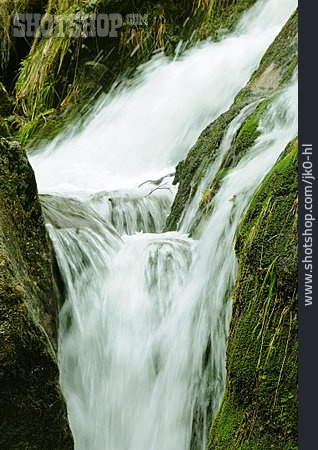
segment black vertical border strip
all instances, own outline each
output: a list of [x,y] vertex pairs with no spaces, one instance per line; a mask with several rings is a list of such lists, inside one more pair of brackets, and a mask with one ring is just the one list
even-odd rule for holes
[[[318,19],[317,10],[317,2],[310,2],[306,0],[299,0],[299,161],[299,281],[298,285],[299,313],[299,450],[310,450],[318,448],[318,394],[318,350],[318,327],[317,306],[318,302],[317,293],[318,266],[316,252],[318,253],[318,235],[317,231],[318,221],[318,210],[317,205],[318,199],[317,182],[309,177],[318,177],[318,100],[317,89],[318,83],[317,60],[318,56],[317,23]],[[312,181],[312,204],[308,203],[310,210],[306,209],[306,198],[311,191],[304,191],[307,184],[305,180]],[[312,304],[306,305],[306,294],[310,296],[310,283],[305,281],[312,275]],[[311,230],[312,246],[311,265],[303,261],[310,261],[310,233],[307,229]],[[311,214],[315,220],[306,221],[306,214]]]

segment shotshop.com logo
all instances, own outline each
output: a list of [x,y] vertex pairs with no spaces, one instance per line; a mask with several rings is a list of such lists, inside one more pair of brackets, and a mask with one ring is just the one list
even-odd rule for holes
[[75,38],[104,37],[109,37],[114,38],[118,37],[119,31],[124,25],[137,26],[146,26],[148,23],[148,16],[134,13],[123,16],[119,13],[107,14],[85,14],[81,13],[57,15],[34,13],[36,14],[16,14],[13,18],[13,36],[17,38],[30,38],[34,37],[49,38],[62,38],[66,37]]

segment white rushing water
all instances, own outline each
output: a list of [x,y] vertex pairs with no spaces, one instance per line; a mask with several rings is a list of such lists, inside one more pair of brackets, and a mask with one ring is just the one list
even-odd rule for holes
[[177,162],[184,157],[202,129],[229,106],[235,94],[246,82],[266,49],[296,6],[295,1],[269,0],[258,2],[242,19],[236,31],[219,43],[205,42],[173,62],[159,56],[145,66],[136,83],[104,97],[81,126],[63,135],[41,152],[36,152],[30,157],[42,194],[42,203],[63,280],[62,290],[65,298],[60,314],[59,359],[62,385],[77,450],[202,450],[206,448],[208,429],[224,393],[226,340],[231,310],[231,293],[237,270],[234,249],[235,232],[254,192],[288,143],[297,134],[297,84],[295,80],[277,96],[262,118],[259,137],[246,154],[222,181],[212,205],[213,210],[196,241],[187,235],[193,225],[201,193],[213,180],[238,130],[258,104],[254,103],[243,109],[226,130],[216,158],[192,203],[184,214],[180,232],[161,233],[175,193],[171,185],[171,175]]
[[236,31],[218,43],[206,41],[173,61],[163,56],[158,56],[144,66],[133,86],[125,86],[111,94],[102,97],[88,118],[77,127],[73,128],[50,144],[45,153],[40,152],[32,157],[32,163],[37,175],[38,186],[41,192],[85,190],[97,191],[136,187],[146,179],[158,178],[163,174],[169,172],[186,154],[206,125],[229,108],[235,95],[246,83],[257,66],[263,54],[297,5],[296,0],[261,0],[250,10],[245,13],[239,23]]

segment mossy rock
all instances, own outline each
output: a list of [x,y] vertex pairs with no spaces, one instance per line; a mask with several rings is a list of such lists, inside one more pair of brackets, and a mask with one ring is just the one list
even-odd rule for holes
[[178,164],[174,184],[179,183],[178,191],[169,216],[166,223],[166,230],[177,230],[185,206],[189,204],[206,172],[215,159],[224,135],[230,123],[244,107],[250,104],[260,102],[253,113],[245,122],[234,138],[232,145],[224,159],[220,171],[215,180],[211,180],[210,188],[214,187],[213,192],[216,193],[218,185],[222,178],[222,172],[227,173],[224,169],[234,167],[238,161],[247,151],[259,135],[258,128],[259,121],[263,113],[279,90],[290,80],[295,70],[297,59],[298,14],[296,10],[265,54],[259,66],[248,83],[238,94],[229,110],[220,116],[202,132],[196,143],[189,152],[186,159]]
[[55,293],[52,271],[52,250],[46,232],[40,205],[33,171],[22,148],[16,143],[10,143],[1,137],[0,142],[0,408],[1,414],[0,437],[0,448],[9,450],[17,448],[26,449],[73,449],[73,442],[67,419],[66,407],[60,389],[56,354],[57,346],[57,297]]
[[285,154],[266,178],[255,195],[244,218],[238,234],[236,249],[239,261],[239,271],[233,301],[233,310],[227,354],[227,385],[224,399],[211,430],[209,449],[253,449],[266,450],[271,449],[292,450],[297,448],[297,352],[298,348],[297,321],[297,166],[297,139],[289,145]]

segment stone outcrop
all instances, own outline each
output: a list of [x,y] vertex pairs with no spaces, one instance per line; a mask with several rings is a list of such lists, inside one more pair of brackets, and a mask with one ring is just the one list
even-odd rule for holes
[[57,360],[57,303],[52,273],[52,255],[43,220],[33,171],[22,148],[16,143],[10,143],[1,137],[0,142],[0,418],[0,449],[73,449],[72,437],[68,426],[66,408],[59,386]]

